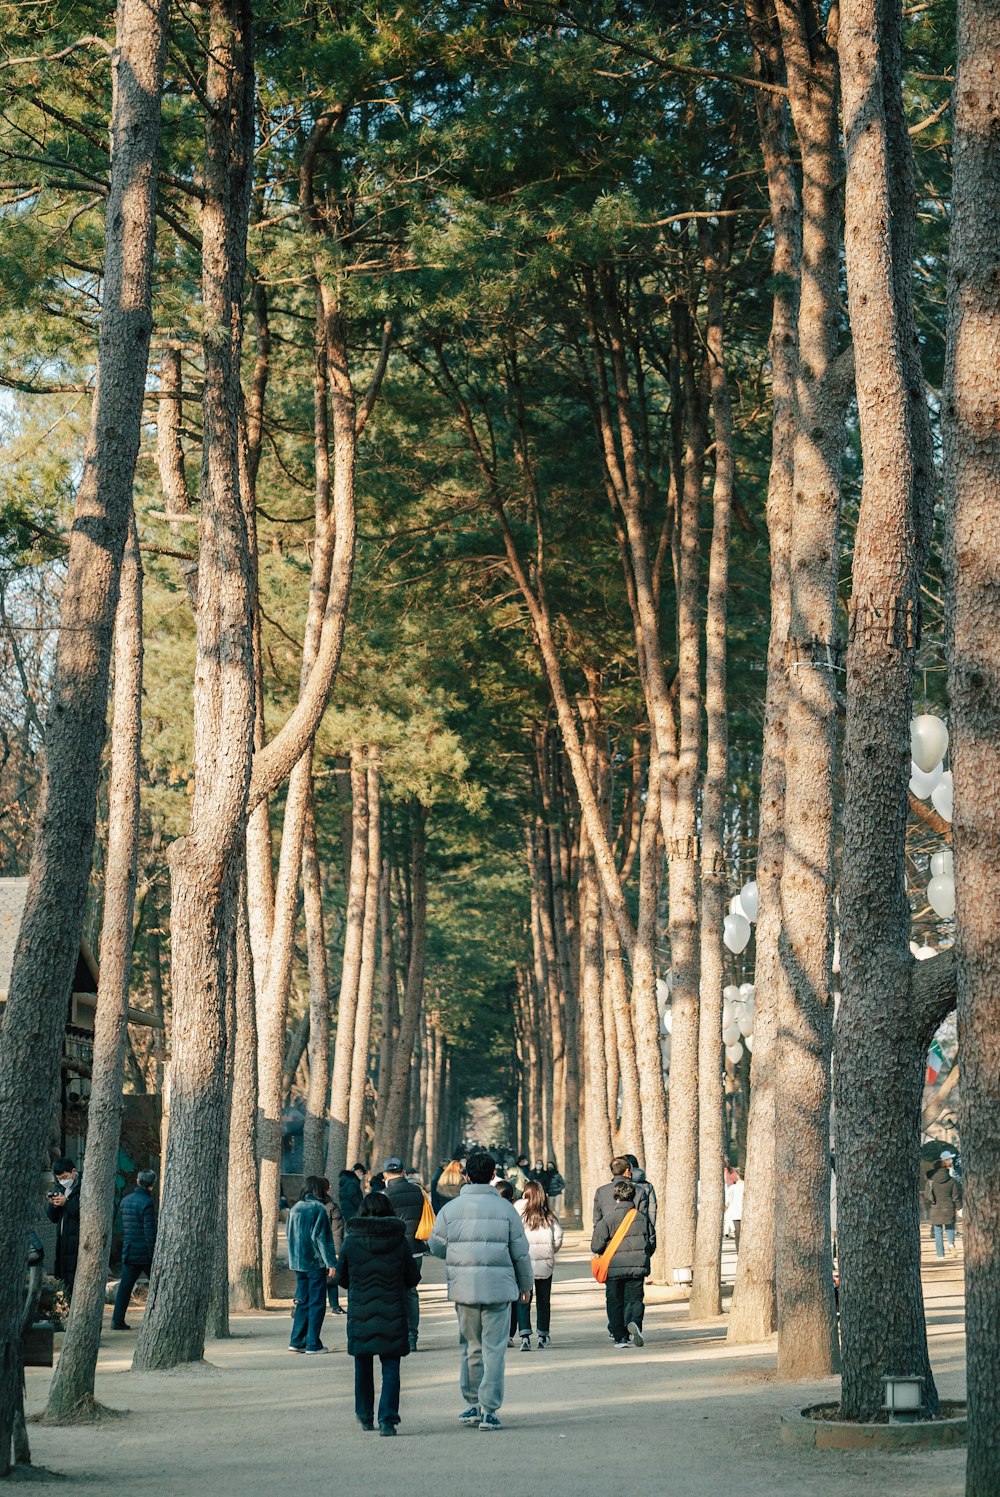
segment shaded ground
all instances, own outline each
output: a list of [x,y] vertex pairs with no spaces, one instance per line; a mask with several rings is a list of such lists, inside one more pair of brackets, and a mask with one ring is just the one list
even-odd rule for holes
[[[345,1353],[345,1317],[328,1317],[323,1336],[335,1355],[310,1359],[288,1355],[289,1313],[233,1318],[234,1339],[210,1344],[206,1366],[169,1373],[132,1374],[128,1369],[136,1332],[104,1335],[96,1389],[100,1400],[131,1415],[97,1427],[30,1428],[34,1461],[64,1479],[31,1483],[91,1497],[124,1493],[311,1497],[332,1492],[356,1497],[623,1497],[627,1494],[714,1497],[725,1491],[741,1497],[913,1497],[962,1497],[964,1451],[887,1455],[796,1451],[780,1444],[778,1422],[782,1410],[837,1397],[836,1380],[792,1386],[775,1382],[773,1346],[731,1350],[724,1343],[724,1322],[690,1323],[681,1304],[657,1304],[650,1290],[644,1350],[615,1351],[606,1338],[602,1293],[592,1282],[581,1236],[572,1233],[560,1258],[553,1301],[553,1348],[509,1353],[503,1433],[491,1436],[460,1427],[455,1319],[445,1299],[442,1265],[431,1262],[424,1275],[420,1352],[404,1360],[401,1436],[392,1442],[361,1431],[353,1415],[353,1364]],[[964,1357],[960,1264],[925,1261],[932,1354],[943,1397],[964,1396]],[[28,1408],[41,1410],[51,1372],[28,1370]]]

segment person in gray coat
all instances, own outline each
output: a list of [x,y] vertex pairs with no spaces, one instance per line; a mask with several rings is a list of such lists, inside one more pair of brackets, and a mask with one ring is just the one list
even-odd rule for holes
[[460,1386],[466,1405],[460,1421],[486,1432],[502,1428],[497,1413],[503,1401],[505,1360],[512,1300],[529,1298],[534,1281],[529,1248],[521,1220],[511,1204],[492,1187],[495,1160],[483,1151],[470,1154],[465,1169],[467,1182],[457,1198],[447,1203],[439,1214],[427,1246],[431,1254],[447,1261],[448,1297],[456,1305],[461,1349]]

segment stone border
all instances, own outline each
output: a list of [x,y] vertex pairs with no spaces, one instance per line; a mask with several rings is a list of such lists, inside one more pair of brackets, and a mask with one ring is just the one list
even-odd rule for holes
[[966,1444],[966,1414],[927,1421],[864,1424],[813,1417],[814,1412],[834,1407],[830,1403],[786,1410],[781,1417],[781,1441],[799,1448],[819,1450],[892,1450],[957,1446]]

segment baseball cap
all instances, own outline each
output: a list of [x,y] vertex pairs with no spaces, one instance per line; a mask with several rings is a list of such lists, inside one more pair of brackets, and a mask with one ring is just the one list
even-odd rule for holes
[[402,1159],[396,1156],[391,1156],[383,1162],[382,1169],[382,1173],[389,1173],[402,1172],[404,1168]]

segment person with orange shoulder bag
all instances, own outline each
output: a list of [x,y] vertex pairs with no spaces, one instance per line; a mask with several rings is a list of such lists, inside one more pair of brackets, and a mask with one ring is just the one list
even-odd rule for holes
[[609,1330],[616,1348],[643,1347],[644,1281],[650,1271],[650,1260],[656,1246],[655,1230],[645,1212],[635,1207],[635,1183],[624,1178],[614,1184],[614,1208],[596,1223],[591,1244],[593,1273],[596,1279],[605,1284]]

